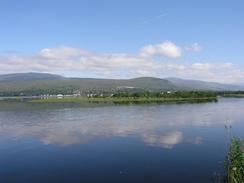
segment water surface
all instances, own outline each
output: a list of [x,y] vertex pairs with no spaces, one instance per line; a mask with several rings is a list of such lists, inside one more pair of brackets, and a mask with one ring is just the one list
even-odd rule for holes
[[[17,182],[53,182],[70,182],[74,183],[83,182],[134,182],[170,182],[205,183],[212,182],[215,172],[220,173],[223,169],[223,161],[225,156],[227,139],[230,133],[244,138],[244,99],[221,99],[216,103],[184,104],[157,104],[135,105],[86,106],[72,105],[30,104],[18,102],[0,102],[0,182],[8,183]],[[232,126],[231,132],[225,129],[225,125]]]

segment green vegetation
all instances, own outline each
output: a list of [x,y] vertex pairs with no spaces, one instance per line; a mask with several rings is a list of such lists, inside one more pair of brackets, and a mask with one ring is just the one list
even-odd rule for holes
[[226,165],[226,170],[227,174],[225,182],[228,183],[244,183],[244,141],[236,138],[233,138],[230,145],[229,150],[229,152],[227,156]]
[[138,103],[154,103],[166,102],[164,103],[173,102],[202,102],[207,101],[205,102],[215,101],[218,99],[214,98],[115,98],[111,97],[101,98],[96,98],[81,97],[77,98],[60,98],[62,99],[56,98],[38,99],[34,99],[29,102],[36,103],[87,103],[85,102],[94,103]]
[[228,92],[219,92],[219,95],[225,97],[230,97],[243,98],[244,96],[244,91],[231,91],[233,92],[230,91]]
[[176,91],[178,92],[160,92],[162,93],[156,92],[138,92],[134,93],[128,92],[123,92],[117,93],[113,95],[113,98],[126,98],[130,97],[137,98],[167,98],[172,99],[170,98],[179,99],[190,98],[188,99],[195,98],[216,98],[217,96],[218,95],[214,92],[200,91],[184,91],[180,92]]

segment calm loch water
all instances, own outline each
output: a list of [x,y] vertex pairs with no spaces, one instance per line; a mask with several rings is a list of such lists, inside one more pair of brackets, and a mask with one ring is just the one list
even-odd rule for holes
[[[244,138],[244,99],[230,99],[221,99],[216,103],[186,104],[163,104],[137,105],[91,106],[82,107],[69,105],[62,106],[58,105],[34,104],[7,102],[0,102],[0,183],[7,183],[20,182],[37,183],[50,182],[54,183],[103,182],[109,183],[126,182],[150,182],[154,183],[170,182],[205,183],[212,182],[215,172],[223,172],[223,162],[225,155],[228,136],[232,134]],[[225,125],[232,125],[231,131],[225,130]]]

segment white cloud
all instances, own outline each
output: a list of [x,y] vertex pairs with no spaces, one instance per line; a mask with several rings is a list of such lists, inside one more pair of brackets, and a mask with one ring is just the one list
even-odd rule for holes
[[156,45],[146,46],[140,50],[138,54],[114,53],[102,54],[79,48],[65,47],[47,48],[43,49],[38,53],[34,55],[10,55],[0,56],[0,74],[19,72],[28,72],[32,71],[41,72],[60,73],[58,74],[69,73],[73,76],[85,77],[128,78],[144,76],[165,77],[177,77],[202,80],[224,82],[244,82],[244,72],[230,63],[219,63],[219,64],[203,62],[198,62],[190,64],[185,64],[172,61],[165,61],[167,58],[154,58],[155,55],[168,56],[168,57],[177,58],[182,54],[181,48],[170,42],[166,42]]
[[185,49],[187,51],[195,52],[199,52],[202,51],[202,47],[197,43],[195,43],[190,46],[186,46]]
[[164,56],[172,58],[177,58],[181,57],[182,53],[182,52],[181,48],[170,41],[167,41],[160,44],[154,45],[149,45],[142,48],[141,48],[140,52],[140,56],[145,57],[150,57],[159,55],[160,56]]
[[41,50],[39,54],[40,57],[43,57],[49,59],[67,59],[79,57],[84,56],[91,56],[95,54],[91,52],[83,49],[78,48],[74,48],[61,46],[62,47],[54,48],[46,48]]

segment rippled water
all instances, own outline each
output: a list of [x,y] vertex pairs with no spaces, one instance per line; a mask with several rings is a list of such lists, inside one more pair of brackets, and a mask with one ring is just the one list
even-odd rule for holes
[[[8,102],[0,102],[0,183],[17,182],[93,182],[173,182],[202,183],[212,182],[215,172],[221,172],[226,151],[226,145],[229,133],[244,138],[244,99],[230,99],[221,99],[216,103],[186,104],[160,104],[134,105],[90,106],[83,107],[68,105],[62,106],[58,105],[34,104]],[[225,125],[232,125],[231,131],[225,130]]]

